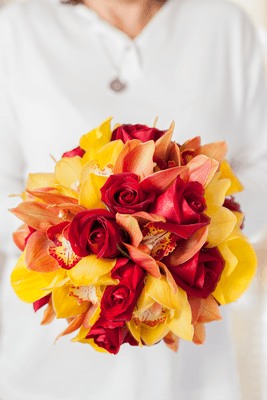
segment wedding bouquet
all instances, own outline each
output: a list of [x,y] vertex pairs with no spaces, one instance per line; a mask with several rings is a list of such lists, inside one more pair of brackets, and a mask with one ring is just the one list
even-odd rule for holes
[[232,195],[244,189],[225,159],[228,147],[224,141],[201,146],[200,137],[195,137],[181,145],[172,141],[174,122],[166,132],[140,125],[120,125],[111,130],[109,119],[95,129],[82,137],[78,147],[63,154],[62,159],[56,162],[54,173],[30,173],[22,202],[12,212],[25,223],[13,234],[15,243],[23,252],[12,274],[11,281],[14,291],[23,302],[32,303],[35,311],[46,305],[42,324],[49,324],[55,317],[67,319],[68,326],[57,338],[78,331],[72,342],[88,343],[97,350],[117,354],[122,344],[127,343],[133,346],[150,346],[163,340],[172,350],[177,351],[180,338],[201,345],[205,340],[205,323],[222,320],[219,306],[238,300],[254,278],[257,260],[253,249],[242,231],[244,216]]

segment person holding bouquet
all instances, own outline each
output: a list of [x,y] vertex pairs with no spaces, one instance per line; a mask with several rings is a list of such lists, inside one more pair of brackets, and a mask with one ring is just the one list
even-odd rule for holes
[[65,330],[65,323],[61,320],[47,327],[39,327],[31,307],[20,304],[10,286],[9,277],[18,257],[10,236],[18,224],[7,212],[17,200],[6,196],[22,192],[27,174],[53,170],[54,163],[49,154],[59,161],[64,150],[75,148],[81,135],[87,133],[110,115],[114,117],[114,124],[122,123],[153,125],[155,117],[159,116],[157,127],[166,131],[174,118],[176,124],[174,140],[181,145],[190,137],[201,136],[203,144],[223,140],[227,141],[229,148],[229,161],[246,189],[238,198],[246,217],[244,232],[249,236],[256,234],[267,222],[264,213],[267,195],[267,94],[264,75],[263,54],[255,31],[248,19],[235,5],[219,0],[115,1],[101,0],[70,1],[63,4],[58,0],[33,0],[25,4],[11,6],[0,13],[0,130],[2,137],[0,149],[1,227],[1,252],[7,256],[1,284],[2,330],[1,334],[0,383],[0,400],[97,399],[103,400],[136,399],[140,400],[205,399],[239,399],[239,392],[227,312],[223,311],[224,322],[208,327],[206,344],[202,348],[186,343],[181,344],[178,354],[173,354],[161,344],[148,348],[141,349],[125,345],[117,356],[96,353],[86,345],[73,345],[68,338],[63,338],[54,346],[50,346],[60,327]]

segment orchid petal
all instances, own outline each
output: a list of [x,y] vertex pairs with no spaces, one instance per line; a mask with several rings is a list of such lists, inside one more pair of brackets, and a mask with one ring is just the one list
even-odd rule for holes
[[206,299],[202,298],[201,308],[199,317],[197,321],[199,323],[207,323],[215,321],[220,321],[223,319],[222,318],[218,304],[212,295],[209,295]]
[[84,314],[79,315],[76,317],[74,319],[65,330],[58,335],[55,341],[55,344],[59,338],[65,335],[67,335],[75,331],[80,328],[83,322],[83,320],[85,316],[86,312],[82,313]]
[[147,271],[156,278],[159,279],[161,276],[157,263],[152,257],[135,247],[131,245],[124,243],[124,245],[127,249],[129,253],[131,259],[137,264]]
[[112,133],[111,131],[110,124],[112,117],[111,117],[106,120],[102,122],[99,126],[85,135],[80,139],[80,147],[84,150],[88,150],[93,146],[96,148],[100,148],[104,146],[106,144],[110,142]]
[[181,151],[190,150],[192,150],[191,149],[195,151],[200,148],[201,144],[201,140],[200,136],[197,136],[193,138],[186,141],[180,148]]
[[123,147],[115,163],[113,173],[116,174],[123,172],[124,160],[127,155],[136,147],[143,142],[139,141],[141,140],[135,139],[133,140],[127,141],[127,142]]
[[27,192],[31,194],[33,196],[43,201],[47,204],[52,205],[60,205],[66,203],[74,204],[78,204],[78,202],[76,198],[66,196],[59,193],[54,193],[55,189],[56,188],[45,188],[48,190],[43,190],[39,189],[35,190],[29,190],[28,188]]
[[15,208],[9,210],[14,214],[20,219],[28,225],[33,228],[46,233],[47,229],[54,225],[56,225],[63,221],[58,217],[58,211],[50,207],[50,208],[45,204],[37,202],[31,201],[28,201],[21,203]]
[[111,271],[114,267],[116,263],[116,259],[112,259],[101,258],[97,259],[97,256],[92,254],[84,258],[75,265],[75,267],[68,271],[68,275],[74,285],[79,286],[85,285],[87,286],[91,285],[108,284],[116,284],[117,280],[112,279],[107,276]]
[[[155,144],[152,140],[147,142],[137,144],[132,150],[125,154],[124,153],[125,146],[127,146],[127,142],[120,154],[115,164],[114,169],[114,174],[121,172],[131,172],[137,175],[142,179],[149,175],[153,174],[153,156],[155,148]],[[123,153],[123,159],[122,155]],[[120,171],[117,170],[120,169]]]
[[[247,289],[251,283],[256,273],[257,263],[257,258],[254,250],[251,244],[244,239],[237,237],[236,239],[234,235],[226,240],[229,251],[231,251],[238,262],[230,274],[226,267],[223,271],[221,277],[213,294],[213,295],[218,302],[223,305],[236,301]],[[222,252],[223,257],[226,255],[221,245],[219,248]]]
[[173,121],[170,127],[165,133],[165,134],[156,141],[155,146],[154,160],[157,162],[157,159],[163,160],[166,164],[167,159],[168,151],[171,141],[175,125],[175,124]]
[[29,271],[26,266],[25,261],[25,251],[20,257],[12,273],[11,278],[11,284],[15,292],[19,299],[27,303],[32,303],[44,297],[52,291],[50,290],[43,290],[46,286],[50,285],[54,278],[60,275],[60,270],[43,274],[33,271]]
[[206,211],[205,214],[211,218],[208,233],[207,239],[208,243],[207,247],[213,247],[217,246],[225,240],[230,234],[233,230],[236,224],[237,220],[236,216],[229,210],[224,207],[220,207],[215,211],[210,213]]
[[87,311],[83,320],[83,324],[82,324],[84,328],[89,329],[90,329],[92,325],[91,320],[94,315],[98,309],[99,307],[93,304],[91,304],[91,305],[88,311]]
[[206,202],[208,213],[210,213],[214,207],[215,210],[217,207],[221,207],[224,203],[226,194],[231,184],[231,183],[229,179],[220,179],[221,173],[221,172],[217,173],[216,173],[214,177],[210,182],[205,189],[205,195],[204,195]]
[[209,226],[204,226],[199,229],[195,232],[187,239],[179,241],[175,250],[171,253],[169,258],[170,266],[174,266],[182,264],[187,261],[195,255],[203,246],[206,242],[208,236]]
[[96,208],[106,209],[106,207],[104,203],[102,203],[101,198],[101,194],[100,190],[101,188],[105,183],[108,178],[107,177],[99,176],[96,175],[92,173],[88,175],[81,188],[79,199],[79,204],[85,207],[90,210],[91,209],[98,209]]
[[81,174],[81,188],[84,183],[86,179],[90,174],[94,174],[98,176],[100,176],[109,177],[112,173],[112,169],[113,169],[112,165],[107,165],[102,168],[100,168],[100,166],[97,160],[93,160],[88,162],[87,163],[83,168]]
[[34,190],[45,187],[54,187],[56,179],[55,174],[53,173],[34,173],[36,174],[31,173],[28,177],[26,187],[29,190]]
[[77,341],[81,342],[88,334],[90,330],[90,328],[86,328],[82,325],[80,328],[80,329],[77,336],[70,341],[75,342],[79,342]]
[[117,213],[116,216],[116,222],[126,230],[129,235],[131,239],[131,243],[134,247],[138,247],[143,238],[143,236],[141,230],[137,221],[132,215],[126,214],[121,214]]
[[188,296],[188,300],[191,308],[192,318],[191,324],[192,322],[193,326],[198,320],[201,310],[202,302],[202,298],[197,297],[193,296]]
[[27,245],[25,251],[25,262],[28,269],[34,271],[42,273],[46,273],[55,271],[59,269],[59,264],[54,258],[49,255],[48,250],[48,246],[54,246],[53,242],[48,239],[44,233],[37,231],[32,234],[28,240]]
[[194,344],[201,345],[205,343],[206,337],[206,330],[204,324],[200,323],[196,323],[194,327],[194,333],[193,340]]
[[130,332],[134,338],[139,344],[140,348],[141,347],[143,346],[140,335],[141,331],[141,327],[136,325],[134,321],[132,319],[128,322],[126,322],[126,324]]
[[205,187],[210,181],[213,177],[219,165],[217,161],[209,159],[208,157],[201,155],[199,155],[195,157],[187,164],[189,171],[190,178],[189,176],[189,181],[196,181],[203,185]]
[[62,186],[72,189],[73,188],[73,184],[78,184],[76,183],[80,181],[80,176],[82,168],[82,162],[80,157],[79,156],[75,156],[75,157],[68,158],[64,157],[56,164],[55,169],[55,173],[57,182]]
[[176,166],[181,166],[181,153],[180,149],[176,143],[174,142],[173,142],[170,147],[169,152],[169,161]]
[[95,158],[99,163],[101,168],[102,168],[106,165],[110,165],[114,166],[117,159],[124,146],[124,144],[121,140],[118,140],[108,143],[96,152]]
[[47,325],[51,323],[54,319],[56,315],[56,313],[53,307],[52,301],[52,297],[50,297],[49,302],[44,312],[43,318],[41,322],[41,325]]
[[229,196],[242,191],[244,190],[244,188],[240,181],[238,179],[233,172],[231,167],[229,163],[225,160],[221,163],[220,168],[221,174],[220,178],[223,179],[225,178],[230,179],[231,183],[231,184],[226,193],[226,196]]
[[227,143],[224,141],[220,141],[212,143],[201,146],[197,151],[197,155],[198,154],[204,155],[217,161],[220,163],[224,160],[227,153],[228,149]]
[[160,323],[153,327],[143,324],[141,324],[141,337],[147,346],[151,346],[159,341],[164,338],[169,331],[169,328],[165,325],[167,324]]
[[173,277],[173,276],[169,270],[166,265],[158,261],[159,262],[157,262],[160,268],[163,269],[164,272],[168,283],[174,294],[177,294],[178,290],[178,287]]
[[180,338],[172,332],[170,330],[168,333],[163,339],[165,343],[170,349],[176,353],[177,353],[179,346],[179,344]]
[[187,166],[178,167],[180,166],[172,168],[171,168],[153,173],[153,174],[148,176],[140,182],[140,185],[143,191],[148,192],[155,192],[158,196],[164,193],[173,183],[177,177],[179,175],[184,172],[187,168]]
[[29,228],[27,224],[24,224],[18,228],[13,234],[13,240],[17,247],[22,251],[24,251],[25,247],[25,240],[29,235],[31,233]]
[[187,295],[185,291],[179,287],[176,294],[174,294],[169,285],[166,278],[163,276],[159,279],[154,278],[151,274],[146,277],[144,290],[153,300],[160,304],[164,307],[173,310],[179,310],[183,309],[187,301]]
[[166,324],[171,331],[178,336],[184,340],[191,341],[193,337],[194,331],[193,325],[191,323],[192,319],[192,315],[190,305],[187,299],[186,298],[186,303],[182,310],[178,312],[176,310],[175,315],[167,324]]
[[166,222],[166,219],[163,217],[158,215],[145,212],[141,211],[142,212],[137,212],[133,214],[131,214],[138,222],[139,224],[143,225],[149,222]]
[[88,309],[90,302],[84,302],[79,305],[76,298],[69,296],[69,286],[63,286],[53,290],[52,295],[53,306],[56,312],[58,318],[64,318],[73,317],[84,313]]

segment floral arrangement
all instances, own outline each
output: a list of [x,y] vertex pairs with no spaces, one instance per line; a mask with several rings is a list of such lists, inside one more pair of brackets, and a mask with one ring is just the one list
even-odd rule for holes
[[81,138],[78,147],[63,154],[62,159],[56,162],[54,173],[29,174],[26,190],[22,195],[23,201],[11,211],[24,223],[13,235],[15,243],[23,252],[12,274],[11,281],[13,289],[22,301],[32,303],[35,311],[46,305],[42,324],[49,324],[55,317],[67,319],[68,326],[58,337],[77,331],[73,342],[88,343],[99,351],[117,354],[122,344],[127,343],[133,346],[150,346],[163,340],[170,349],[177,351],[180,338],[201,345],[205,340],[205,323],[221,320],[220,306],[237,300],[249,286],[255,274],[257,261],[253,248],[242,232],[244,216],[232,195],[244,189],[225,159],[228,147],[224,141],[201,146],[200,136],[180,145],[172,141],[174,122],[167,131],[140,125],[120,125],[111,130],[109,119]]

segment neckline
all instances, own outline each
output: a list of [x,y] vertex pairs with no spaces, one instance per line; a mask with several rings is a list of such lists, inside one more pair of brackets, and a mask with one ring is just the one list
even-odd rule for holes
[[108,33],[113,32],[115,36],[119,36],[124,39],[127,43],[136,44],[143,40],[147,35],[150,32],[160,19],[162,19],[167,12],[171,9],[173,4],[179,0],[167,0],[158,11],[148,22],[139,34],[134,38],[129,37],[128,35],[107,21],[103,19],[93,10],[82,4],[75,6],[75,11],[79,14],[90,19],[92,24],[92,28],[96,31],[101,33],[108,32]]

